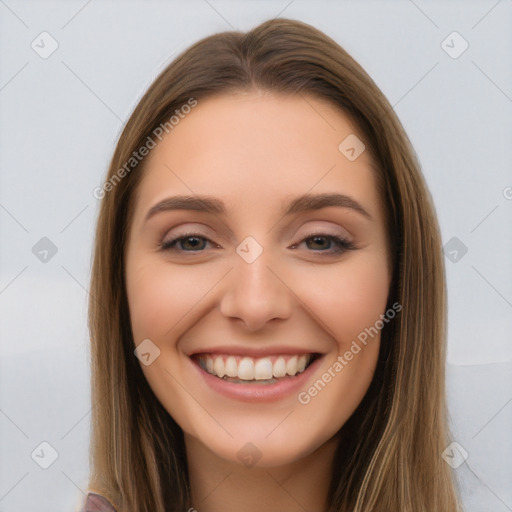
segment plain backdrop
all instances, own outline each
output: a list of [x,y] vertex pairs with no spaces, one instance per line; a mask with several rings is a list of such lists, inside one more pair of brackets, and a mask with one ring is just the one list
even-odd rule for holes
[[336,40],[365,68],[393,105],[415,147],[436,205],[445,245],[449,304],[447,383],[453,439],[466,453],[456,471],[467,512],[512,512],[512,265],[512,144],[512,0],[453,1],[401,0],[361,1],[229,1],[225,0],[159,1],[26,1],[0,0],[0,156],[1,178],[0,207],[0,300],[1,322],[0,399],[0,511],[68,512],[77,508],[87,487],[90,409],[88,336],[86,318],[92,242],[98,205],[92,191],[101,184],[121,127],[152,80],[181,50],[208,34],[232,29],[246,30],[269,18],[280,16],[309,22]]

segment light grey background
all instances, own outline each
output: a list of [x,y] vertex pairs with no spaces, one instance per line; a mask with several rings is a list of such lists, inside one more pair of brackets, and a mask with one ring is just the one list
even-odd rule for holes
[[[1,434],[0,511],[68,512],[77,508],[87,487],[90,404],[86,311],[92,240],[98,205],[92,190],[100,185],[122,126],[148,85],[179,51],[206,35],[234,28],[244,31],[269,18],[280,16],[302,20],[319,28],[339,42],[361,63],[393,104],[417,152],[438,211],[444,243],[449,243],[446,260],[449,300],[448,390],[453,438],[469,455],[456,470],[467,512],[512,512],[512,330],[512,229],[512,0],[452,1],[242,1],[200,0],[183,2],[37,1],[0,0],[0,143],[1,188],[0,197],[1,258],[0,273],[1,347],[0,430]],[[43,263],[31,250],[42,237],[48,237],[58,250]],[[33,40],[39,52],[50,50],[51,41],[44,31],[57,41],[58,49],[45,60],[31,47]],[[51,462],[51,448],[39,443],[47,441],[59,456],[47,470],[37,465]],[[454,59],[467,41],[469,49]]]

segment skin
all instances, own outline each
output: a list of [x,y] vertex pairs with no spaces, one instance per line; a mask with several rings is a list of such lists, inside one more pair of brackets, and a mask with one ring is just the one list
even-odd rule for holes
[[[295,347],[324,355],[302,391],[306,390],[328,370],[364,329],[374,325],[386,308],[391,276],[383,206],[377,190],[368,150],[351,162],[337,148],[348,135],[358,133],[350,119],[325,102],[309,96],[288,96],[253,91],[199,101],[197,106],[151,151],[137,193],[126,251],[126,284],[135,346],[149,338],[161,352],[150,366],[140,365],[155,395],[184,431],[192,492],[192,504],[201,512],[214,512],[239,507],[245,511],[324,510],[336,442],[332,437],[353,413],[370,385],[378,357],[380,332],[306,405],[300,404],[295,393],[270,403],[242,401],[226,397],[211,389],[193,368],[188,353],[215,346],[272,348],[277,345]],[[281,212],[287,201],[305,193],[344,193],[357,201],[371,216],[370,220],[353,209],[334,206],[283,216]],[[211,195],[225,202],[227,215],[184,210],[163,211],[145,220],[150,207],[171,195]],[[264,248],[260,256],[249,264],[237,254],[236,247],[250,235]],[[206,239],[193,240],[199,249],[192,252],[189,238],[176,245],[174,251],[161,250],[159,243],[191,231]],[[311,232],[347,238],[357,248],[337,253],[330,239],[310,240]],[[249,442],[256,446],[261,457],[254,467],[245,466],[236,454]]]

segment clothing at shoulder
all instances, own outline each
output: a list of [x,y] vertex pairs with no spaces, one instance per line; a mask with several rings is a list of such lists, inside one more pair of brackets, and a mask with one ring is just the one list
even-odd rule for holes
[[104,497],[96,493],[90,492],[86,495],[86,499],[81,512],[116,512],[116,510],[108,500]]

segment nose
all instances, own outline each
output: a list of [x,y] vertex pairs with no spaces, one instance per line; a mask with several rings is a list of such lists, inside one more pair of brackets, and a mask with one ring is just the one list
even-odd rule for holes
[[289,285],[278,271],[274,270],[265,257],[265,252],[251,264],[241,259],[236,263],[236,267],[228,274],[223,295],[221,299],[220,310],[223,315],[232,319],[237,319],[242,322],[247,330],[256,331],[263,329],[270,321],[279,319],[284,320],[290,317],[294,295],[288,287]]

